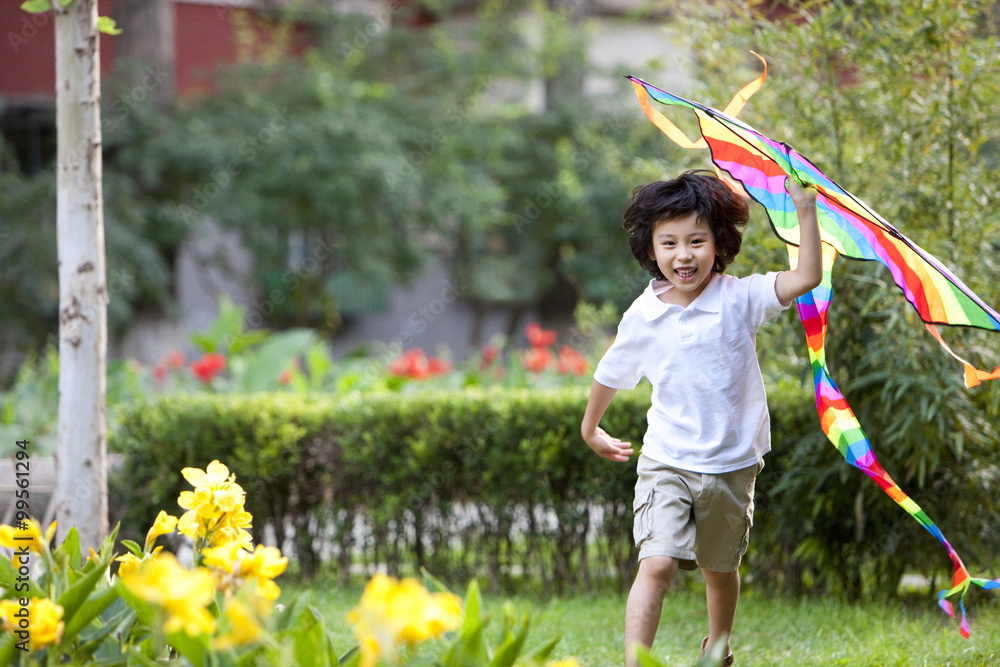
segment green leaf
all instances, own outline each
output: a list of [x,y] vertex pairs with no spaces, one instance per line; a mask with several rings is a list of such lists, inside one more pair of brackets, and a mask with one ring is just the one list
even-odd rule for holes
[[169,635],[167,639],[167,643],[180,653],[194,667],[204,667],[206,654],[209,649],[208,639],[208,635],[204,634],[197,637],[192,637],[183,630],[180,630]]
[[323,666],[328,664],[325,651],[326,641],[322,617],[314,607],[308,607],[303,612],[296,627],[287,634],[293,639],[294,653],[297,665],[312,665]]
[[481,617],[481,612],[482,600],[480,591],[477,580],[473,579],[468,586],[465,604],[465,611],[461,631],[463,637],[472,632],[481,629],[483,623]]
[[464,627],[462,633],[445,655],[443,662],[447,667],[463,667],[467,665],[481,665],[486,663],[487,657],[486,648],[483,639],[483,624],[479,623],[478,625],[467,630]]
[[125,539],[120,542],[124,546],[136,556],[141,558],[143,555],[143,549],[134,541]]
[[355,646],[340,657],[338,663],[340,667],[358,667],[360,664],[361,655],[360,646]]
[[489,663],[490,667],[512,667],[519,656],[523,648],[529,627],[529,617],[525,616],[521,629],[516,636],[508,635],[503,642],[495,650],[492,661]]
[[255,351],[248,361],[246,369],[239,381],[240,389],[247,392],[260,391],[274,386],[280,373],[288,367],[296,357],[307,352],[316,341],[316,333],[310,329],[297,328],[272,335]]
[[538,662],[542,662],[547,659],[560,641],[562,637],[556,637],[545,644],[534,652],[531,657],[531,660]]
[[322,342],[318,341],[311,347],[306,355],[306,366],[309,377],[310,387],[314,390],[320,390],[324,379],[333,367],[333,362],[326,345]]
[[44,13],[53,9],[52,3],[47,0],[27,0],[21,4],[21,9],[30,13]]
[[448,587],[424,568],[421,568],[421,572],[425,587],[431,592],[451,593]]
[[135,664],[139,664],[145,667],[162,667],[163,663],[155,661],[138,651],[133,651],[129,653],[128,662],[129,667]]
[[15,636],[12,634],[6,634],[0,641],[0,667],[5,667],[13,662],[18,652],[16,647]]
[[122,30],[117,27],[115,20],[109,17],[102,16],[98,18],[98,30],[102,33],[112,35],[117,35],[122,33]]
[[56,558],[59,554],[63,554],[67,555],[69,567],[73,569],[79,569],[82,559],[79,535],[75,526],[71,527],[61,545],[57,548],[53,554]]
[[[638,645],[635,649],[637,658],[638,658],[640,667],[667,667],[667,665],[651,655],[647,649]],[[699,661],[698,666],[702,665],[702,661]]]
[[[218,352],[224,354],[230,354],[237,351],[236,344],[252,334],[245,334],[243,330],[243,322],[246,309],[244,307],[235,305],[227,295],[219,297],[219,313],[208,329],[201,333],[191,335],[189,339],[206,353]],[[261,332],[251,332],[256,334]]]
[[155,615],[154,608],[150,604],[131,593],[118,577],[115,582],[115,586],[123,600],[136,612],[138,620],[146,626],[152,626],[155,620]]
[[74,615],[72,619],[66,623],[63,635],[63,642],[67,642],[87,626],[116,600],[121,597],[116,587],[112,586],[92,593]]
[[63,622],[69,623],[94,589],[98,582],[102,580],[107,568],[106,562],[102,567],[97,567],[89,572],[58,597],[57,603],[64,609]]
[[[34,597],[45,598],[47,596],[37,584],[33,580],[29,579],[25,581],[18,581],[19,573],[10,560],[0,555],[0,587],[15,597]],[[17,586],[22,586],[26,584],[28,590],[18,590]]]

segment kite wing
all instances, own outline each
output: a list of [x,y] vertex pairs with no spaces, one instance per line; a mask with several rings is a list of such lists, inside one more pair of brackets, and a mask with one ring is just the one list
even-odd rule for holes
[[[760,87],[766,76],[766,62],[764,73],[738,93],[725,111],[718,111],[660,89],[634,77],[630,77],[641,107],[649,119],[674,142],[685,148],[709,148],[719,176],[731,184],[738,182],[749,196],[766,208],[774,233],[786,243],[792,265],[797,261],[798,222],[794,204],[785,189],[786,177],[817,187],[817,210],[823,249],[823,283],[796,301],[806,335],[814,380],[817,409],[824,432],[848,462],[868,474],[881,488],[943,544],[955,570],[951,588],[939,592],[939,604],[950,616],[956,616],[950,597],[959,596],[962,636],[970,636],[963,599],[971,584],[986,589],[1000,588],[1000,580],[972,578],[959,556],[925,512],[905,494],[880,465],[860,424],[830,375],[825,356],[828,308],[832,295],[831,268],[838,254],[855,259],[876,261],[884,265],[934,337],[964,365],[966,385],[971,387],[984,380],[1000,377],[1000,367],[991,372],[979,370],[953,353],[940,337],[935,325],[961,325],[1000,332],[1000,317],[945,266],[898,231],[862,201],[845,190],[787,144],[770,139],[735,117],[748,98]],[[698,119],[702,137],[693,142],[650,103],[648,99],[693,110]]]

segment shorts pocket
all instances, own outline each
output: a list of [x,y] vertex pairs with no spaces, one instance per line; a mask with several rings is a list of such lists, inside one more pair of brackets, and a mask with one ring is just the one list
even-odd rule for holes
[[635,546],[640,547],[642,543],[652,537],[653,533],[653,519],[651,509],[654,493],[653,488],[641,493],[637,493],[633,505],[634,514],[633,535]]
[[754,509],[752,503],[747,512],[744,521],[744,532],[737,552],[733,555],[741,559],[745,554],[749,545],[749,541],[750,531],[753,524],[753,517]]

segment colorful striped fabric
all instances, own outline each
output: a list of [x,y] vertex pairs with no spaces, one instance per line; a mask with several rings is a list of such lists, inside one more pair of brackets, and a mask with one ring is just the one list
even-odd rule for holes
[[[814,380],[816,402],[822,429],[848,463],[867,473],[884,491],[943,544],[952,562],[954,574],[951,588],[939,592],[938,601],[943,610],[954,617],[953,597],[958,596],[963,637],[970,636],[963,598],[972,584],[985,589],[1000,588],[1000,580],[972,578],[958,554],[923,510],[903,492],[880,465],[860,424],[830,375],[825,356],[828,308],[832,294],[831,268],[838,254],[856,259],[876,261],[888,268],[894,281],[940,343],[964,365],[967,387],[1000,376],[1000,366],[992,372],[981,371],[953,353],[941,338],[934,324],[963,325],[1000,332],[1000,316],[962,283],[946,266],[912,242],[864,203],[840,187],[786,143],[773,141],[734,117],[749,97],[759,88],[766,76],[766,63],[763,75],[740,91],[724,113],[677,96],[630,76],[640,104],[649,119],[678,145],[687,148],[709,148],[718,174],[738,190],[737,181],[746,193],[766,209],[774,231],[786,244],[793,267],[797,259],[798,223],[794,204],[784,188],[787,176],[818,188],[817,206],[823,250],[824,275],[821,285],[796,301],[806,335]],[[693,142],[649,103],[649,99],[694,110],[699,120],[702,138]]]

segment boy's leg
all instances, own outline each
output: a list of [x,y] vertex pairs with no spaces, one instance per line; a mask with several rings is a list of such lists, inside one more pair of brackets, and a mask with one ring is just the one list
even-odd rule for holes
[[638,663],[634,654],[633,645],[638,644],[648,648],[652,645],[660,620],[665,593],[676,577],[679,565],[678,560],[667,556],[651,556],[640,560],[637,576],[631,588],[626,607],[625,632],[625,654],[627,667],[636,667]]
[[706,651],[721,640],[726,640],[726,648],[725,655],[729,653],[729,638],[733,628],[740,590],[740,578],[738,570],[730,572],[718,572],[702,569],[706,584],[706,594],[709,623],[709,636],[706,645]]

